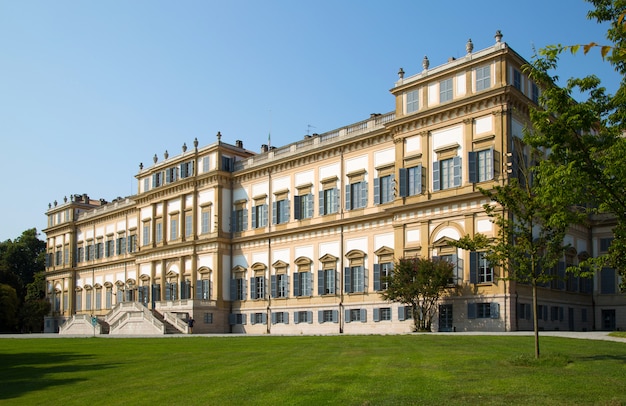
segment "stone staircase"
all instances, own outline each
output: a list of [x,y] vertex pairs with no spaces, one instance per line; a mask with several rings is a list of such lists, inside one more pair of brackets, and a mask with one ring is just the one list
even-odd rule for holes
[[166,320],[165,319],[162,314],[153,309],[154,310],[151,310],[152,315],[164,325],[165,329],[165,334],[178,334],[182,332],[176,328],[176,327]]

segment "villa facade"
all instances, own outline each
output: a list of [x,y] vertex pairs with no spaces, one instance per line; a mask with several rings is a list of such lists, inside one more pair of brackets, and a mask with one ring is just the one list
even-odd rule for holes
[[[138,334],[187,331],[186,319],[194,317],[194,333],[309,334],[336,334],[401,333],[413,331],[409,310],[402,304],[381,300],[384,278],[399,257],[442,257],[454,264],[455,276],[434,317],[435,331],[508,331],[532,329],[530,287],[502,279],[502,270],[491,266],[481,255],[449,246],[448,241],[479,232],[494,237],[497,231],[482,207],[489,201],[478,190],[504,184],[515,174],[510,155],[523,153],[522,131],[529,122],[529,108],[538,101],[539,89],[521,70],[526,61],[496,35],[495,45],[475,53],[469,41],[466,55],[431,69],[426,58],[420,72],[406,78],[402,68],[391,91],[395,103],[386,114],[374,114],[360,122],[323,134],[315,134],[280,148],[261,147],[259,154],[245,148],[242,142],[224,143],[219,132],[213,144],[184,146],[180,154],[155,158],[152,166],[139,166],[136,195],[108,202],[77,194],[48,208],[46,279],[53,312],[45,320],[45,331]],[[539,289],[539,328],[546,330],[582,330],[626,328],[626,302],[618,289],[617,272],[605,269],[592,280],[566,275],[565,266],[606,251],[612,237],[610,223],[598,221],[596,225],[572,228],[566,239],[571,248],[558,266],[560,279]]]

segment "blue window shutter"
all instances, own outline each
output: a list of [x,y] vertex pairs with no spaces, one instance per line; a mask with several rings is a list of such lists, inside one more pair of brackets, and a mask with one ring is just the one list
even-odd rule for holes
[[499,317],[499,303],[493,302],[494,303],[490,303],[490,317],[493,319],[498,319]]
[[544,304],[543,309],[543,314],[544,316],[543,320],[548,320],[548,306],[545,306]]
[[171,300],[172,293],[171,290],[171,285],[168,283],[166,283],[165,288],[165,300]]
[[246,314],[242,314],[242,323],[243,325],[247,324],[247,316]]
[[229,324],[231,325],[235,325],[236,323],[236,315],[234,314],[229,314]]
[[256,317],[253,317],[256,315],[252,314],[251,320],[251,324],[254,325],[256,324]]
[[470,252],[470,283],[474,284],[478,283],[478,262],[479,254],[476,252]]
[[390,176],[390,180],[388,186],[388,194],[392,200],[395,199],[396,195],[395,188],[395,174],[392,174],[388,176]]
[[336,188],[334,190],[335,203],[333,209],[333,213],[335,213],[339,211],[340,203],[340,195],[339,190],[340,189]]
[[233,210],[231,213],[231,232],[238,232],[236,221],[236,211]]
[[475,303],[468,303],[468,319],[475,319],[477,315],[477,304]]
[[374,181],[374,204],[379,204],[381,203],[380,196],[380,178],[375,178]]
[[296,311],[295,313],[294,311],[294,324],[299,324],[299,318],[298,313],[300,313]]
[[436,191],[440,190],[440,171],[439,162],[435,161],[434,163],[433,161],[433,190]]
[[324,191],[322,190],[320,191],[319,192],[319,216],[324,215]]
[[294,219],[297,220],[302,219],[302,216],[300,211],[301,203],[301,196],[294,196]]
[[422,183],[423,175],[423,168],[421,164],[416,167],[416,172],[415,174],[416,178],[416,194],[422,194],[423,190],[423,181]]
[[360,206],[361,208],[367,207],[368,193],[368,185],[367,181],[362,181],[360,184],[361,193],[360,194],[361,199]]
[[461,186],[462,176],[461,157],[457,156],[456,155],[453,159],[454,179],[454,186],[456,187]]
[[272,205],[272,224],[278,224],[280,219],[277,218],[277,202],[273,202]]
[[353,206],[350,199],[351,197],[351,184],[347,184],[345,188],[345,209],[347,210],[351,210]]
[[346,293],[350,293],[352,292],[351,281],[351,276],[350,269],[351,268],[348,267],[344,268],[344,289]]
[[324,321],[323,316],[323,312],[322,310],[318,310],[318,324],[323,324]]
[[338,323],[338,310],[332,310],[332,319],[333,323]]
[[201,281],[196,281],[196,299],[201,299],[203,295],[202,294],[202,289],[203,285],[202,285]]
[[276,324],[276,314],[277,313],[273,312],[271,314],[271,324]]
[[307,320],[308,324],[312,324],[313,322],[313,312],[311,311],[307,311]]
[[318,286],[318,295],[321,295],[325,294],[324,283],[324,271],[322,270],[318,270],[318,276],[317,280]]
[[364,267],[365,266],[359,266],[359,271],[361,275],[360,282],[358,288],[359,288],[358,291],[361,292],[365,292],[365,281],[367,277],[366,271]]
[[251,299],[257,299],[256,286],[256,281],[254,277],[251,277],[250,280],[250,295]]
[[367,310],[365,309],[360,309],[360,314],[361,322],[364,323],[367,321]]
[[280,222],[288,222],[290,219],[290,201],[287,199],[285,199],[284,204],[284,209],[282,215],[282,221]]
[[336,286],[337,272],[334,270],[331,271],[330,284],[330,292],[331,294],[335,294],[336,292]]
[[230,282],[230,299],[233,300],[237,300],[236,287],[236,279],[231,279]]
[[490,164],[489,166],[490,170],[488,174],[488,179],[491,180],[495,178],[495,151],[493,147],[491,147],[489,156]]
[[257,210],[256,206],[253,206],[252,209],[252,220],[251,218],[252,224],[252,228],[257,228]]
[[379,317],[380,309],[378,308],[374,308],[373,311],[373,321],[376,322],[380,321],[380,315]]
[[399,196],[404,197],[408,196],[408,170],[405,168],[400,168],[399,171]]
[[345,311],[345,320],[344,318],[345,323],[349,323],[351,322],[350,317],[350,311],[351,310],[347,309]]
[[289,314],[288,312],[284,312],[283,314],[284,324],[289,324]]
[[248,211],[245,207],[242,211],[243,215],[242,216],[242,230],[238,230],[240,231],[244,231],[247,230],[248,220]]
[[295,272],[293,275],[294,292],[294,296],[301,296],[300,290],[300,286],[299,279],[300,276],[298,272]]
[[477,159],[476,161],[477,153],[475,152],[472,151],[468,152],[468,160],[469,182],[472,183],[477,183],[478,181],[477,170]]
[[373,274],[374,282],[374,291],[379,291],[381,290],[380,269],[380,264],[374,264],[374,270]]
[[247,295],[247,281],[244,279],[242,279],[243,287],[243,300],[246,300],[248,296]]
[[271,278],[271,297],[273,298],[277,297],[277,276],[275,275],[271,275],[270,280]]
[[267,204],[263,204],[265,205],[262,205],[262,209],[263,217],[260,226],[263,227],[267,226],[268,216],[269,208]]
[[262,324],[266,325],[267,323],[267,315],[266,313],[262,313]]
[[398,307],[398,320],[400,321],[404,321],[406,318],[406,310],[405,306],[402,306]]

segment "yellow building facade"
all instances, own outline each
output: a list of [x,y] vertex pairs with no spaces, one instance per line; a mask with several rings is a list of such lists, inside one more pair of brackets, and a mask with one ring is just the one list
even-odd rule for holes
[[[507,183],[509,156],[521,148],[520,139],[529,119],[529,107],[538,101],[539,90],[522,71],[525,61],[497,36],[494,46],[475,52],[469,41],[466,55],[431,69],[426,57],[420,72],[406,77],[402,68],[390,92],[396,102],[394,110],[324,134],[315,134],[280,148],[262,146],[259,154],[245,148],[241,142],[225,143],[218,132],[215,142],[200,148],[197,141],[176,156],[154,157],[153,166],[139,166],[137,195],[105,202],[79,194],[49,207],[47,235],[48,264],[46,270],[49,297],[54,309],[45,324],[46,331],[66,333],[155,334],[189,331],[188,319],[195,319],[193,333],[309,334],[410,332],[414,324],[405,305],[381,300],[384,278],[399,257],[441,257],[455,264],[455,276],[434,317],[434,329],[441,331],[507,331],[532,329],[530,288],[503,279],[502,270],[490,266],[481,255],[451,247],[447,242],[478,233],[495,236],[496,230],[482,207],[488,202],[478,189]],[[624,301],[617,292],[618,276],[609,269],[593,281],[566,275],[551,285],[539,288],[540,329],[583,330],[625,328]],[[601,253],[611,235],[609,227],[573,227],[567,238],[572,248],[562,260],[562,269],[586,256]]]

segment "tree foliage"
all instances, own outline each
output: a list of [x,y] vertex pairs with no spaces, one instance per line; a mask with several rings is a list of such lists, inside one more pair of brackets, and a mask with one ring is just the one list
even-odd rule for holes
[[402,303],[411,306],[415,331],[430,331],[436,304],[441,295],[445,290],[453,276],[453,265],[445,260],[437,259],[416,258],[402,258],[395,265],[393,272],[384,280],[388,285],[387,289],[380,294],[384,299]]
[[[595,43],[571,46],[554,45],[543,48],[528,68],[529,75],[542,89],[539,108],[531,111],[531,119],[535,130],[532,136],[527,137],[527,141],[536,147],[542,147],[551,150],[549,158],[554,172],[545,171],[543,175],[547,182],[558,184],[559,188],[551,191],[553,196],[564,191],[583,209],[590,215],[609,214],[615,218],[614,239],[607,255],[591,259],[580,265],[591,267],[592,271],[607,265],[616,268],[622,276],[626,275],[626,177],[626,139],[624,135],[626,119],[626,84],[624,77],[626,70],[625,44],[626,40],[626,26],[623,21],[626,4],[623,0],[589,0],[596,8],[588,13],[588,17],[600,23],[608,23],[607,38],[610,44],[601,46],[601,54],[621,76],[620,86],[615,94],[609,94],[601,85],[600,79],[594,76],[568,79],[564,86],[557,86],[558,77],[555,73],[561,54],[566,51],[577,52],[582,48],[585,53],[596,47]],[[584,100],[573,100],[573,93],[579,93]]]

